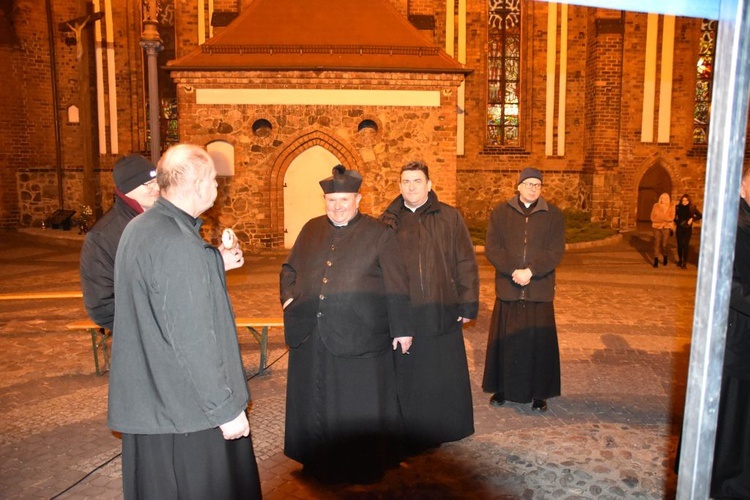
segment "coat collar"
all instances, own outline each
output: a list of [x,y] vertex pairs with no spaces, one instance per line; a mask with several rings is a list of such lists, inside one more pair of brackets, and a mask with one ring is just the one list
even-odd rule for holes
[[[540,212],[545,211],[549,211],[549,207],[546,201],[541,197],[538,200],[536,205],[532,211],[527,215],[531,215]],[[523,215],[524,213],[520,199],[520,195],[516,194],[515,196],[508,200],[508,204],[514,209]]]

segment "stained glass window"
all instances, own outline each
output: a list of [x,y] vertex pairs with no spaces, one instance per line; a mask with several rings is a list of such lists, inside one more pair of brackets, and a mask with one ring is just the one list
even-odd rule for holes
[[717,30],[717,20],[703,19],[701,25],[701,35],[699,49],[699,56],[696,66],[696,80],[693,137],[693,144],[707,144],[711,104],[716,34]]
[[520,146],[519,123],[519,97],[521,41],[521,17],[520,0],[489,0],[488,59],[488,93],[487,116],[487,143],[491,146]]

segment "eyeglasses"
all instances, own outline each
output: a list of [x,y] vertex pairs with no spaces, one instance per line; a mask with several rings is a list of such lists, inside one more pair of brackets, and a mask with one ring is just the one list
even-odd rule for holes
[[158,187],[159,187],[156,179],[153,179],[141,185],[149,189],[158,189]]
[[531,190],[536,190],[541,189],[542,185],[542,183],[538,182],[530,182],[526,181],[528,182],[524,182],[520,183],[522,184],[527,188]]

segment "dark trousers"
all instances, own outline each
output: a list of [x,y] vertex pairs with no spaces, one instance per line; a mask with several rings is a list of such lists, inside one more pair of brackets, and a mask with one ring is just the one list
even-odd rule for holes
[[685,227],[677,227],[676,233],[678,256],[679,261],[686,264],[688,260],[689,250],[689,244],[691,239],[692,233],[692,227],[689,226]]
[[191,433],[143,435],[122,434],[122,460],[123,494],[125,500],[160,500],[181,499],[210,500],[261,499],[261,492],[257,466],[250,437],[227,441],[218,428]]

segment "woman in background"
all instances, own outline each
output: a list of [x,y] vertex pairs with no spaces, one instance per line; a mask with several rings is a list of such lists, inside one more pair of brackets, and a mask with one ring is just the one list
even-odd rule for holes
[[653,267],[658,267],[660,252],[663,257],[663,265],[666,266],[668,262],[667,249],[669,237],[674,225],[675,213],[675,208],[671,203],[670,195],[666,193],[662,193],[659,198],[658,202],[653,205],[650,217],[652,224],[654,239],[654,260]]
[[688,194],[683,194],[678,205],[675,207],[675,216],[674,221],[676,225],[676,233],[678,257],[678,266],[685,269],[688,261],[689,245],[691,239],[693,223],[701,219],[702,215],[695,205],[692,204]]

